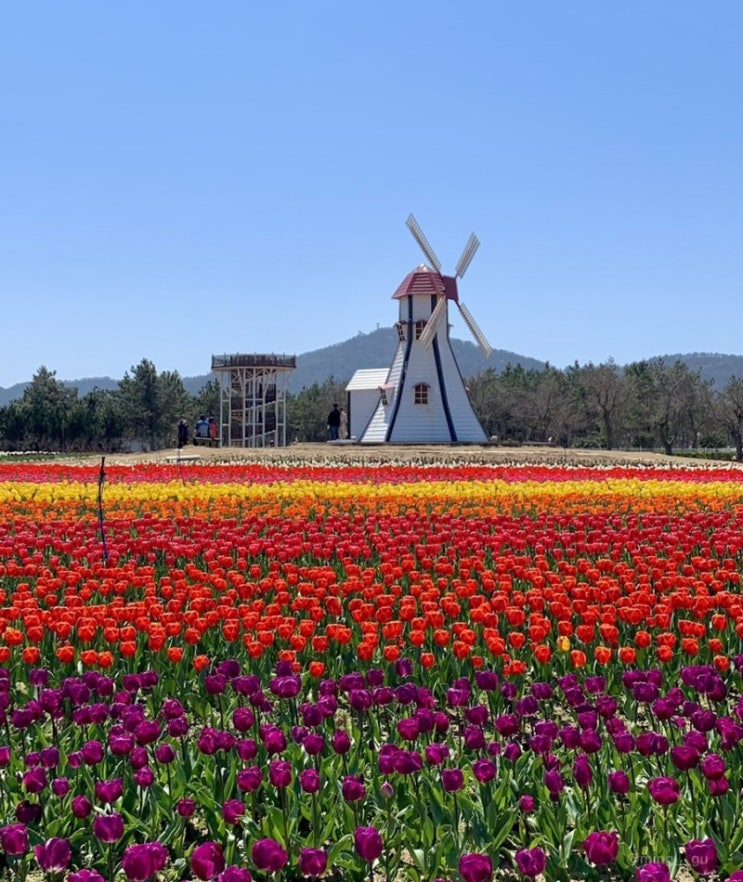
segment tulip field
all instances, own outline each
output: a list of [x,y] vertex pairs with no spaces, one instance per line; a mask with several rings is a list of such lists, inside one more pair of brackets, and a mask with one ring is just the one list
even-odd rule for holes
[[0,464],[0,878],[73,882],[364,880],[371,882],[488,882],[492,880],[743,880],[743,471],[734,468],[529,466],[446,463],[436,465],[271,463],[72,465],[61,462]]

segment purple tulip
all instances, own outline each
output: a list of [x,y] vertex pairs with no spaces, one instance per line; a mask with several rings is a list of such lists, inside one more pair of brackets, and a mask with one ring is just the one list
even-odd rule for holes
[[342,793],[343,799],[347,802],[352,802],[362,800],[366,797],[366,789],[361,778],[357,776],[348,775],[344,777],[342,784]]
[[543,872],[546,866],[546,855],[542,848],[537,847],[530,849],[521,849],[516,852],[515,858],[518,869],[521,875],[529,879],[534,879]]
[[0,828],[0,846],[6,855],[13,856],[21,855],[27,852],[28,848],[28,836],[26,826],[21,823],[13,824]]
[[155,742],[160,736],[161,727],[159,722],[155,720],[143,720],[135,729],[134,734],[136,742],[140,745],[146,745]]
[[718,797],[727,793],[730,788],[730,782],[725,776],[713,779],[707,779],[707,784],[710,795],[714,797]]
[[617,751],[622,754],[628,754],[634,751],[635,747],[635,739],[628,731],[619,731],[612,735],[612,740]]
[[498,674],[492,671],[482,670],[475,672],[475,684],[482,690],[488,692],[497,690],[499,683]]
[[164,742],[155,746],[154,754],[157,761],[163,765],[167,765],[174,761],[176,757],[176,752],[172,745],[166,742]]
[[302,744],[311,731],[304,725],[292,725],[290,732],[292,740],[297,744]]
[[23,775],[23,786],[26,792],[36,794],[41,793],[45,788],[48,782],[46,772],[43,768],[38,767],[27,770]]
[[520,718],[515,714],[505,714],[495,719],[495,728],[501,736],[509,737],[517,733],[520,728]]
[[413,717],[414,718],[404,718],[398,721],[397,726],[398,733],[401,739],[410,741],[414,741],[420,733],[420,726],[417,718]]
[[718,754],[714,753],[710,753],[703,758],[700,763],[700,769],[705,778],[710,779],[718,779],[723,777],[726,771],[726,764],[724,759]]
[[15,815],[17,820],[22,824],[26,826],[36,823],[40,819],[43,812],[43,808],[41,804],[37,803],[32,803],[26,800],[22,800],[16,807]]
[[670,805],[676,802],[680,796],[680,788],[679,784],[674,778],[662,776],[651,779],[648,783],[648,789],[653,800],[661,805]]
[[435,742],[426,746],[424,751],[427,762],[431,765],[438,765],[448,758],[450,751],[447,745]]
[[225,861],[222,847],[214,841],[207,841],[195,847],[190,858],[191,871],[203,882],[210,882],[225,869]]
[[603,742],[601,737],[597,731],[593,729],[587,729],[580,732],[579,741],[579,745],[584,752],[588,754],[592,754],[597,752],[601,749]]
[[668,865],[662,862],[649,862],[637,868],[636,875],[636,882],[670,882],[670,871]]
[[379,857],[383,849],[383,842],[380,834],[375,827],[357,827],[354,834],[355,848],[358,855],[365,861],[371,863]]
[[699,764],[700,754],[693,746],[686,744],[682,744],[671,748],[670,753],[672,762],[676,769],[683,771],[687,771],[695,767]]
[[204,688],[208,695],[219,695],[225,692],[227,684],[227,679],[224,675],[217,673],[214,673],[205,675],[204,684]]
[[323,751],[325,744],[325,739],[321,734],[312,732],[308,734],[302,743],[305,751],[309,756],[317,756]]
[[60,797],[64,797],[69,792],[70,788],[69,780],[65,777],[60,777],[58,778],[54,778],[51,783],[51,788],[54,795]]
[[82,869],[70,874],[67,878],[67,882],[105,882],[104,878],[98,871],[90,869]]
[[331,742],[333,751],[340,755],[346,754],[350,750],[351,744],[350,737],[346,731],[338,729],[333,735]]
[[528,794],[525,794],[520,797],[519,804],[519,808],[523,813],[528,814],[534,811],[536,804],[534,797]]
[[237,773],[236,782],[239,789],[244,792],[252,792],[256,790],[261,786],[263,778],[261,769],[257,766],[252,766],[242,769]]
[[496,765],[492,760],[484,758],[480,758],[472,764],[473,773],[476,779],[481,783],[487,783],[495,778],[497,771]]
[[101,842],[109,844],[117,842],[124,835],[124,825],[122,816],[117,813],[112,813],[108,815],[100,815],[95,818],[93,822],[93,833]]
[[555,769],[550,769],[544,773],[544,782],[549,792],[550,798],[553,802],[559,800],[559,794],[564,790],[565,784],[561,774]]
[[39,867],[44,873],[59,872],[67,869],[73,856],[69,840],[55,837],[49,839],[45,842],[34,847],[34,853]]
[[185,818],[191,817],[194,813],[196,808],[196,804],[194,800],[186,798],[180,798],[176,805],[176,811],[179,816]]
[[244,762],[250,762],[256,757],[258,750],[258,746],[254,739],[239,739],[236,745],[236,752],[239,758]]
[[457,768],[452,769],[441,769],[441,776],[442,786],[445,792],[456,792],[462,789],[464,781],[464,776],[462,770]]
[[40,762],[42,766],[47,769],[54,769],[59,763],[59,749],[56,747],[50,747],[44,748],[40,751]]
[[100,780],[95,783],[95,795],[97,800],[111,804],[120,798],[123,793],[123,780],[119,778],[108,780]]
[[699,875],[708,875],[712,873],[717,869],[718,863],[717,849],[714,841],[710,837],[703,840],[692,840],[686,843],[685,848],[685,852],[686,860]]
[[593,779],[593,774],[590,763],[585,755],[581,754],[575,758],[573,766],[573,774],[576,782],[581,789],[588,790]]
[[78,795],[72,799],[71,806],[72,812],[75,818],[82,819],[88,817],[91,812],[93,807],[91,802],[85,795]]
[[579,728],[583,730],[592,729],[596,729],[598,722],[598,712],[594,707],[590,707],[576,712],[576,717]]
[[367,710],[372,706],[373,702],[372,693],[366,689],[355,689],[348,693],[348,700],[349,704],[354,711],[361,712]]
[[299,677],[295,675],[290,675],[286,676],[278,676],[272,679],[269,684],[269,688],[272,693],[278,697],[284,699],[294,698],[298,695],[301,688],[301,682]]
[[168,850],[159,842],[135,844],[125,849],[122,859],[122,867],[127,878],[131,882],[147,882],[157,873],[164,868],[168,860]]
[[488,882],[492,879],[493,869],[492,860],[488,855],[476,853],[462,854],[459,860],[458,868],[464,882]]
[[286,747],[286,739],[283,730],[274,725],[262,725],[259,729],[259,734],[266,749],[269,754],[281,753]]
[[124,756],[129,755],[134,747],[135,742],[133,735],[124,732],[120,733],[115,733],[111,732],[109,735],[109,749],[114,756]]
[[269,766],[269,780],[276,788],[287,788],[291,782],[291,763],[286,760],[273,760]]
[[521,755],[522,751],[518,743],[514,741],[509,741],[503,749],[503,757],[510,762],[515,762]]
[[216,882],[252,882],[252,876],[248,870],[234,865],[231,865],[226,867],[216,878]]
[[149,757],[146,746],[135,746],[129,754],[129,764],[133,770],[139,770],[145,767],[149,762]]
[[254,843],[251,854],[252,859],[256,867],[260,870],[266,872],[276,872],[285,866],[288,860],[287,853],[276,840],[269,838],[265,838],[259,840]]
[[616,859],[618,851],[618,834],[615,832],[596,831],[589,834],[583,842],[583,846],[588,860],[597,866],[601,866],[611,863]]
[[311,768],[301,771],[298,777],[300,788],[305,792],[310,793],[314,793],[319,791],[321,784],[320,774],[314,769]]
[[104,752],[102,744],[95,739],[84,744],[80,752],[85,763],[87,765],[91,766],[100,763],[104,757]]
[[668,740],[665,736],[655,732],[642,732],[636,739],[636,750],[643,756],[661,755],[665,753],[669,750],[669,744]]
[[240,799],[229,799],[222,806],[222,816],[226,823],[234,826],[245,813],[245,805]]
[[300,872],[303,876],[321,876],[326,870],[328,858],[327,852],[323,849],[306,847],[301,849],[299,855],[298,864]]
[[232,719],[235,729],[239,732],[243,733],[249,730],[255,723],[255,716],[252,710],[246,707],[238,707],[233,712]]
[[608,781],[609,789],[614,793],[620,795],[625,795],[629,792],[630,786],[630,780],[626,773],[622,770],[616,770],[608,773]]

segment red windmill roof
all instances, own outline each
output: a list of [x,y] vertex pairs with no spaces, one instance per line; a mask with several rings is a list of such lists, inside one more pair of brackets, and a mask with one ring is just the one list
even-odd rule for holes
[[422,263],[406,276],[393,295],[393,299],[400,299],[407,296],[422,295],[442,295],[446,293],[444,281],[441,275]]

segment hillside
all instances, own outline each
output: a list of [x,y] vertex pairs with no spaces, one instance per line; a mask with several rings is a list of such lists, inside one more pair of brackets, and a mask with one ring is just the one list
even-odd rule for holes
[[[296,394],[316,383],[322,383],[331,377],[341,382],[347,381],[357,369],[385,367],[391,363],[397,343],[395,328],[385,326],[367,334],[361,333],[351,339],[320,349],[297,355],[297,370],[291,375],[288,386],[290,392]],[[493,351],[487,360],[473,342],[452,338],[452,346],[464,378],[473,377],[489,367],[499,374],[510,364],[519,364],[526,369],[543,370],[545,362],[502,349]],[[668,362],[683,361],[692,371],[700,370],[703,379],[712,381],[719,390],[734,376],[743,377],[743,356],[704,353],[661,355]],[[114,390],[118,388],[118,381],[109,377],[96,377],[73,380],[62,380],[68,387],[77,388],[80,397],[95,389]],[[7,388],[0,387],[0,407],[21,396],[28,383],[20,383]],[[189,394],[196,395],[210,378],[210,374],[182,378]],[[178,370],[169,366],[158,366],[159,370]]]

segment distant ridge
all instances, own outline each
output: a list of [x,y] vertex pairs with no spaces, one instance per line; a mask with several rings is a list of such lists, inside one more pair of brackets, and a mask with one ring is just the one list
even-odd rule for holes
[[[386,367],[390,365],[397,345],[397,336],[393,327],[384,327],[366,334],[360,333],[354,337],[321,349],[311,351],[297,356],[297,368],[290,378],[288,386],[290,392],[296,394],[316,383],[321,384],[331,377],[340,382],[346,382],[357,369]],[[520,365],[525,369],[543,370],[546,362],[509,351],[496,348],[486,360],[479,347],[468,341],[452,338],[452,346],[464,379],[474,376],[489,368],[500,374],[509,364]],[[661,356],[667,363],[683,362],[693,371],[700,370],[703,379],[712,381],[715,388],[722,389],[733,376],[743,377],[743,356],[696,352]],[[80,398],[95,389],[117,390],[119,381],[107,376],[72,380],[61,380],[67,387],[77,388]],[[21,396],[28,383],[19,383],[7,388],[0,387],[0,407]],[[196,395],[213,376],[208,374],[182,378],[185,387],[191,395]],[[158,371],[178,369],[156,365]]]

